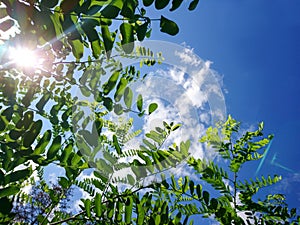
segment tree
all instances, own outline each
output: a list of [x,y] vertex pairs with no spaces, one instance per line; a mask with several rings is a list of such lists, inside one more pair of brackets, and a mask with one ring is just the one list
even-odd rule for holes
[[[1,4],[0,12],[1,18],[0,29],[5,36],[1,39],[0,96],[1,100],[0,133],[0,166],[0,219],[1,223],[10,223],[14,217],[13,203],[20,194],[22,187],[28,185],[27,181],[35,172],[48,165],[55,164],[65,170],[65,176],[59,178],[59,185],[66,190],[76,183],[76,179],[85,169],[96,166],[100,171],[104,166],[106,172],[111,170],[113,162],[124,154],[121,150],[124,135],[112,129],[114,123],[104,116],[113,111],[119,115],[126,110],[132,110],[132,94],[128,85],[141,75],[132,67],[124,67],[110,54],[114,48],[123,57],[134,57],[133,40],[141,41],[146,37],[150,37],[152,21],[159,20],[161,32],[173,35],[178,33],[178,25],[164,16],[154,20],[146,16],[145,8],[153,4],[158,11],[169,6],[169,1],[143,1],[127,0],[99,1],[95,0],[79,1],[67,0],[33,1],[3,0]],[[73,106],[87,106],[93,109],[94,114],[83,122],[88,124],[91,119],[93,131],[88,131],[83,123],[81,127],[76,126],[84,112],[80,109],[75,112]],[[155,158],[157,165],[166,158],[168,151],[160,151],[159,154],[148,151],[142,156],[150,166],[147,170],[152,170],[151,164]],[[108,151],[104,151],[105,160],[95,160],[93,154],[83,158],[83,150],[88,150],[92,147],[99,150],[104,147],[109,150],[114,149],[115,155]],[[142,64],[151,65],[160,60],[152,51],[141,48],[138,54],[143,56]],[[150,104],[145,111],[142,96],[139,96],[137,103],[137,113],[141,116],[154,111],[158,106],[154,103]],[[95,172],[95,182],[98,188],[110,189],[106,174]],[[79,88],[83,96],[93,96],[93,102],[78,101],[71,89],[75,86]],[[38,223],[49,223],[48,214],[38,216]],[[167,136],[173,126],[168,125],[165,130],[160,130],[160,137]],[[175,10],[181,5],[182,1],[172,1],[171,11]],[[189,10],[193,10],[199,1],[190,1]],[[104,130],[115,132],[112,138],[105,136]],[[86,61],[80,61],[85,52],[91,52]],[[128,163],[135,169],[139,164],[139,160]],[[29,60],[33,52],[37,56],[35,60]],[[127,108],[122,108],[120,104],[121,99]],[[107,79],[100,84],[100,76]],[[130,176],[124,179],[134,182]],[[96,143],[92,142],[96,134]],[[58,215],[54,220],[60,220]]]
[[[158,173],[177,164],[188,157],[189,141],[174,144],[167,148],[163,148],[163,144],[172,132],[176,132],[180,125],[172,123],[167,123],[146,134],[140,149],[129,151],[123,151],[123,145],[140,131],[131,132],[132,120],[115,121],[107,116],[113,112],[118,115],[130,111],[140,116],[146,116],[156,111],[157,103],[151,103],[145,106],[142,95],[137,97],[135,109],[129,84],[142,77],[136,67],[124,67],[112,53],[114,49],[121,57],[142,57],[140,64],[150,66],[162,60],[161,54],[152,53],[151,49],[139,48],[134,49],[134,40],[141,41],[151,33],[151,23],[157,19],[147,18],[145,8],[153,4],[157,11],[170,5],[168,0],[145,0],[141,2],[130,0],[99,1],[95,0],[32,1],[2,0],[0,30],[7,32],[17,28],[17,35],[1,39],[5,44],[1,46],[0,89],[1,108],[0,117],[0,223],[60,224],[64,222],[71,224],[186,224],[192,214],[215,215],[216,219],[224,224],[228,224],[233,221],[237,224],[243,222],[238,212],[243,211],[259,224],[274,222],[297,220],[295,210],[287,211],[281,195],[271,196],[264,202],[253,202],[251,198],[260,187],[278,181],[278,177],[247,183],[238,183],[236,177],[242,164],[249,160],[257,159],[262,156],[254,152],[268,143],[268,138],[243,148],[251,138],[261,135],[261,129],[255,133],[249,133],[234,146],[230,137],[237,129],[236,121],[229,119],[224,127],[225,143],[218,137],[215,129],[209,129],[205,140],[217,146],[217,152],[223,157],[229,159],[231,172],[235,175],[232,181],[233,193],[224,181],[228,175],[212,162],[206,162],[190,157],[188,163],[203,179],[225,195],[217,198],[209,198],[209,191],[202,191],[202,186],[184,177],[176,182],[173,176],[171,186],[163,178],[156,183],[144,184],[139,180],[150,174]],[[30,196],[22,191],[34,174],[50,164],[64,169],[64,176],[58,177],[58,183],[51,187],[42,179],[36,184]],[[59,207],[70,189],[75,185],[88,193],[90,198],[82,199],[81,211],[76,214],[67,212]],[[176,23],[163,16],[159,17],[160,31],[172,35],[178,34],[179,29]],[[113,178],[114,172],[129,167],[132,173],[120,178]],[[94,167],[93,177],[79,181],[80,173]],[[74,86],[78,87],[82,96],[93,99],[90,101],[80,100],[72,91]],[[32,218],[21,218],[20,208],[27,210],[30,205]],[[170,11],[176,10],[183,1],[172,0]],[[193,10],[198,5],[198,0],[191,0],[188,9]],[[24,48],[20,47],[26,47],[22,66],[17,61]],[[28,61],[32,50],[38,56],[38,60]],[[129,185],[122,189],[114,185],[114,181]],[[125,162],[118,161],[128,156],[135,156],[133,160]],[[90,51],[91,55],[86,56],[87,60],[82,60],[84,53]],[[181,200],[189,200],[189,204],[182,204]],[[91,110],[91,114],[85,115],[87,109]],[[181,194],[187,195],[187,199],[182,199]],[[36,201],[39,195],[43,201]],[[106,131],[112,132],[111,136],[107,135]],[[142,195],[141,190],[149,191]],[[10,55],[15,49],[16,55]],[[238,195],[242,205],[238,204]],[[28,64],[35,65],[27,68]]]

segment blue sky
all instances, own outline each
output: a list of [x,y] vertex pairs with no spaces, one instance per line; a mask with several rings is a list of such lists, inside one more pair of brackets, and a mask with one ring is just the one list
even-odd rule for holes
[[[265,134],[273,133],[275,136],[274,140],[259,174],[278,174],[283,175],[283,180],[280,185],[275,186],[277,191],[285,193],[291,206],[300,207],[300,192],[298,187],[300,183],[300,149],[299,145],[300,135],[300,89],[299,85],[300,79],[300,14],[300,0],[276,0],[272,1],[264,0],[228,0],[224,1],[218,0],[202,0],[195,11],[189,13],[186,7],[182,7],[174,13],[166,14],[170,19],[174,19],[180,27],[180,33],[175,37],[170,37],[154,30],[152,39],[167,40],[180,44],[184,42],[193,48],[195,53],[202,58],[213,62],[212,69],[216,70],[223,78],[223,82],[227,111],[236,119],[243,122],[246,127],[254,125],[261,121],[265,121]],[[258,163],[249,169],[249,174],[254,176]],[[159,24],[153,24],[153,29],[157,30]]]

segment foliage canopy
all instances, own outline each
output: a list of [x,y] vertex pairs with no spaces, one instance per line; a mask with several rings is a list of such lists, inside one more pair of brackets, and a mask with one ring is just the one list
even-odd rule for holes
[[[228,167],[222,168],[215,163],[189,157],[187,164],[201,180],[211,185],[216,191],[216,196],[212,196],[197,179],[173,177],[145,185],[139,179],[160,172],[177,164],[188,157],[189,141],[174,144],[167,148],[163,145],[170,134],[181,127],[177,124],[164,122],[164,126],[146,134],[140,149],[123,151],[124,144],[134,137],[139,135],[140,131],[132,131],[132,120],[114,121],[107,116],[113,112],[118,115],[131,111],[142,117],[152,113],[158,108],[156,103],[145,104],[141,95],[134,99],[129,84],[138,79],[142,79],[140,72],[133,66],[124,67],[112,54],[113,49],[121,56],[142,58],[140,64],[149,66],[162,61],[162,55],[145,48],[134,49],[134,40],[142,41],[151,34],[151,23],[156,20],[160,22],[160,31],[174,36],[180,31],[176,23],[162,15],[159,19],[153,19],[147,16],[146,9],[150,7],[160,10],[170,6],[170,11],[176,11],[181,5],[183,0],[144,0],[140,2],[135,0],[111,0],[107,1],[91,0],[29,0],[25,1],[3,0],[0,10],[0,29],[5,34],[17,29],[17,35],[2,40],[0,56],[0,108],[0,224],[60,224],[64,222],[72,224],[192,224],[191,216],[200,214],[206,217],[213,217],[222,224],[299,224],[295,209],[288,210],[282,195],[269,195],[266,199],[255,201],[252,197],[263,187],[278,182],[280,177],[262,177],[255,180],[243,181],[236,180],[244,162],[259,160],[264,154],[258,151],[268,144],[272,137],[262,138],[262,123],[255,132],[247,132],[238,139],[239,123],[230,117],[225,123],[216,128],[209,128],[206,135],[200,140],[211,145],[222,158],[228,163]],[[42,63],[33,67],[21,66],[9,56],[10,48],[20,49],[21,46],[33,50]],[[69,196],[70,190],[75,186],[86,192],[89,197],[81,199],[81,210],[76,214],[63,208],[64,202]],[[49,165],[56,165],[64,170],[64,176],[58,177],[58,183],[52,185],[45,182],[42,169]],[[134,171],[121,179],[113,179],[114,171],[129,167]],[[73,87],[77,87],[83,97],[91,97],[92,101],[82,101],[74,94]],[[80,180],[80,174],[93,167],[92,177]],[[194,10],[199,0],[191,0],[187,9]],[[31,185],[35,186],[30,194],[24,192],[23,188]],[[91,109],[93,114],[85,116],[84,106]],[[127,162],[118,161],[128,156],[136,158]],[[114,184],[119,181],[127,185],[124,189]],[[29,207],[33,211],[26,217],[24,213]],[[85,53],[88,60],[81,61]],[[33,176],[37,176],[39,180],[36,184]],[[106,131],[112,132],[111,136],[107,135]],[[102,156],[97,158],[99,151]]]

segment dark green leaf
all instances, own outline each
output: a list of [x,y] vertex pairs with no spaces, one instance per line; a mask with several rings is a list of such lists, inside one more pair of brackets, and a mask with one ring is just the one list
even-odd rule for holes
[[170,11],[173,11],[180,7],[181,3],[182,5],[183,0],[172,0],[172,8],[171,6]]
[[48,91],[47,93],[43,94],[43,95],[40,100],[36,105],[36,108],[41,111],[42,111],[45,105],[49,100],[51,95],[50,94]]
[[113,107],[113,102],[111,98],[107,97],[103,97],[103,104],[106,108],[107,110],[112,111]]
[[123,0],[112,0],[112,2],[108,5],[101,11],[101,15],[105,18],[113,19],[117,17],[119,14],[119,13],[123,6]]
[[192,1],[189,6],[188,9],[192,11],[193,10],[196,8],[199,2],[199,0],[192,0]]
[[[13,207],[13,202],[10,198],[6,197],[2,197],[4,198],[0,198],[0,206],[1,204],[0,211],[0,215],[3,214],[1,215],[5,214],[9,214]],[[3,220],[3,215],[2,218]]]
[[203,194],[203,198],[206,204],[208,205],[209,203],[209,192],[205,191],[204,190],[202,196]]
[[141,94],[139,94],[137,98],[137,107],[140,112],[142,111],[143,107],[143,99]]
[[137,31],[137,36],[139,41],[143,41],[146,36],[147,31],[149,23],[147,22],[143,23],[143,24],[138,26]]
[[133,18],[134,16],[135,10],[138,4],[138,1],[136,0],[125,0],[124,2],[124,6],[123,6],[120,14],[125,17],[129,18]]
[[27,131],[24,135],[23,139],[23,143],[24,147],[30,147],[36,139],[36,138],[40,132],[42,127],[42,120],[37,120],[39,121],[34,122],[29,131]]
[[164,8],[169,4],[170,0],[155,0],[155,8],[159,10]]
[[52,8],[58,4],[58,0],[42,0],[40,4],[45,7],[48,8]]
[[163,16],[161,16],[160,25],[160,29],[161,27],[160,31],[166,33],[170,35],[176,35],[179,31],[179,29],[176,23],[168,19]]
[[0,190],[0,198],[2,198],[8,196],[15,195],[20,189],[18,187],[14,186],[8,186],[10,187],[2,188]]
[[148,7],[149,6],[152,4],[153,4],[154,0],[143,0],[143,2],[144,6]]
[[13,182],[25,180],[26,179],[31,175],[32,171],[30,168],[25,168],[27,169],[19,170],[15,171],[5,176],[4,180],[6,185],[7,184],[8,184]]

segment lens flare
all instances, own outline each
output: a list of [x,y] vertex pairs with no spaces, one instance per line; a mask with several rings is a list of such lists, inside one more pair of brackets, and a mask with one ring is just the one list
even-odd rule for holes
[[34,51],[26,48],[10,48],[9,50],[9,54],[10,60],[18,66],[23,67],[32,68],[37,66],[40,64],[40,60]]

